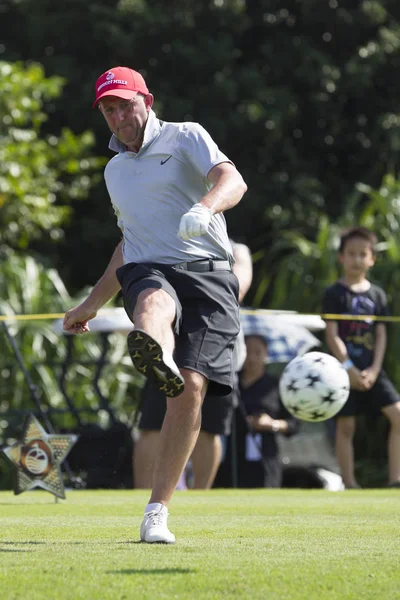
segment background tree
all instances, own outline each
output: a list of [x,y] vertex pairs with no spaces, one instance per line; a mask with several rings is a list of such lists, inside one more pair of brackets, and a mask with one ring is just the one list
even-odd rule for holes
[[[15,72],[0,78],[11,104],[0,104],[3,168],[0,172],[0,222],[5,242],[21,249],[40,252],[51,266],[58,269],[71,294],[97,281],[120,237],[101,176],[101,163],[88,160],[90,156],[113,156],[107,149],[109,133],[97,111],[91,111],[94,83],[100,73],[120,63],[141,70],[156,98],[155,108],[160,117],[173,121],[185,119],[202,122],[243,174],[250,189],[237,209],[226,214],[232,238],[248,243],[255,259],[254,282],[246,302],[255,306],[319,312],[321,289],[336,277],[335,244],[339,227],[359,221],[377,231],[383,244],[373,276],[388,291],[394,314],[398,314],[398,162],[400,145],[399,126],[400,6],[397,0],[360,0],[350,3],[314,0],[205,0],[72,0],[66,3],[47,0],[0,0],[0,54]],[[30,69],[32,60],[44,67],[33,66],[35,75],[28,93],[32,107],[39,93],[41,118],[33,124],[21,124],[23,103],[14,110],[12,84],[20,69]],[[397,335],[389,339],[388,370],[396,380]],[[53,92],[61,78],[65,84],[62,95]],[[90,146],[87,130],[94,133],[94,146]],[[44,71],[49,81],[40,85]],[[50,235],[40,230],[41,220]],[[16,87],[24,89],[24,76]],[[94,167],[99,179],[91,177]]]
[[[5,63],[0,63],[0,112],[2,123],[0,138],[0,314],[13,315],[64,312],[78,301],[70,296],[56,269],[48,266],[57,263],[57,245],[63,237],[63,226],[72,215],[71,202],[83,200],[100,176],[99,170],[105,161],[90,155],[94,139],[92,133],[86,132],[76,135],[65,126],[59,135],[42,133],[46,118],[46,106],[61,94],[63,82],[57,75],[46,79],[42,66],[38,64]],[[61,412],[67,408],[58,383],[61,365],[66,358],[66,345],[54,331],[52,321],[12,321],[9,326],[38,390],[44,409],[60,410],[57,420],[58,427],[72,426],[70,415]],[[0,445],[12,429],[13,416],[35,408],[29,387],[4,332],[0,337]],[[100,383],[104,396],[112,398],[113,405],[120,418],[126,420],[135,398],[135,390],[140,379],[132,370],[123,336],[111,336],[107,362]],[[96,335],[84,341],[77,340],[75,344],[75,362],[68,371],[66,382],[77,409],[98,407],[98,399],[92,384],[97,362],[101,355],[102,347]]]
[[[340,277],[342,273],[337,258],[340,231],[356,223],[371,228],[377,232],[379,240],[377,247],[377,260],[369,275],[370,279],[385,290],[392,313],[395,317],[395,322],[387,324],[388,342],[385,356],[384,367],[389,374],[397,389],[400,390],[400,375],[397,362],[400,351],[400,325],[398,321],[400,313],[400,240],[399,236],[400,220],[400,183],[391,175],[386,175],[377,190],[365,185],[361,185],[348,203],[346,212],[336,221],[332,223],[326,216],[320,220],[315,240],[308,239],[299,232],[283,231],[281,238],[270,248],[270,256],[277,261],[277,273],[270,302],[270,308],[294,309],[300,312],[320,313],[323,290]],[[359,417],[355,441],[356,455],[356,468],[360,482],[364,486],[379,487],[387,483],[387,449],[386,444],[388,428],[387,421],[377,415],[370,417]],[[327,347],[322,346],[324,350],[329,351]]]
[[35,242],[47,242],[47,247],[63,237],[62,227],[71,215],[70,202],[85,197],[99,178],[98,171],[103,161],[89,155],[94,140],[92,132],[84,132],[77,136],[64,127],[60,135],[42,135],[41,130],[46,119],[45,103],[53,100],[61,94],[63,79],[55,76],[46,79],[41,64],[31,64],[26,67],[20,63],[0,62],[0,113],[2,117],[2,129],[0,135],[0,243],[11,248],[27,251],[32,250]]
[[[399,83],[394,74],[399,71],[400,6],[396,0],[362,0],[348,4],[310,0],[208,1],[180,0],[96,0],[53,3],[48,0],[2,0],[3,53],[9,60],[38,60],[44,65],[47,74],[63,76],[67,82],[62,99],[53,101],[47,126],[60,129],[67,124],[79,133],[89,128],[95,132],[97,154],[107,154],[108,132],[97,111],[91,111],[94,82],[99,74],[113,65],[127,64],[142,70],[156,99],[156,111],[166,120],[194,119],[204,124],[242,172],[250,188],[242,204],[227,215],[232,237],[249,244],[258,259],[250,301],[255,293],[258,301],[267,307],[277,269],[269,257],[269,245],[279,238],[282,228],[298,231],[312,240],[322,212],[335,220],[340,216],[358,181],[377,188],[386,172],[395,172],[399,149]],[[103,184],[99,184],[85,203],[74,205],[74,214],[56,263],[68,285],[77,289],[98,279],[119,236]],[[87,264],[80,259],[84,248]]]

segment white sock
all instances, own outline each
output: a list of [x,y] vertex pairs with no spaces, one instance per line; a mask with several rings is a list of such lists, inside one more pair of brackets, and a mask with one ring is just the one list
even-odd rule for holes
[[165,506],[161,503],[155,502],[153,503],[149,503],[146,507],[144,512],[147,513],[153,511],[159,511]]

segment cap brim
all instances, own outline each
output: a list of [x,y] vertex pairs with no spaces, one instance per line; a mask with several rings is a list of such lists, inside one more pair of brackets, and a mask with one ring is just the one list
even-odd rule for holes
[[138,93],[137,91],[128,90],[120,89],[108,90],[104,92],[97,98],[96,99],[91,108],[95,108],[100,100],[105,97],[108,96],[112,96],[124,99],[130,100],[135,97]]

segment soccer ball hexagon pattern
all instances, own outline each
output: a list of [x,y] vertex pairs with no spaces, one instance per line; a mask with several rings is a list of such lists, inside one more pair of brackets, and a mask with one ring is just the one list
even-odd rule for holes
[[324,421],[336,415],[346,402],[350,389],[350,385],[348,373],[338,360],[329,354],[318,352],[309,352],[290,361],[285,368],[280,378],[279,387],[281,399],[284,405],[291,414],[301,420],[313,422]]

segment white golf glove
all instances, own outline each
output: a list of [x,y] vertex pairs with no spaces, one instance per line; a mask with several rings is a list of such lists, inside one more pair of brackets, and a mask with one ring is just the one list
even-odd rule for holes
[[183,215],[180,221],[178,236],[184,240],[188,240],[194,237],[201,236],[207,232],[213,213],[211,209],[204,207],[201,203],[196,203],[188,212]]

